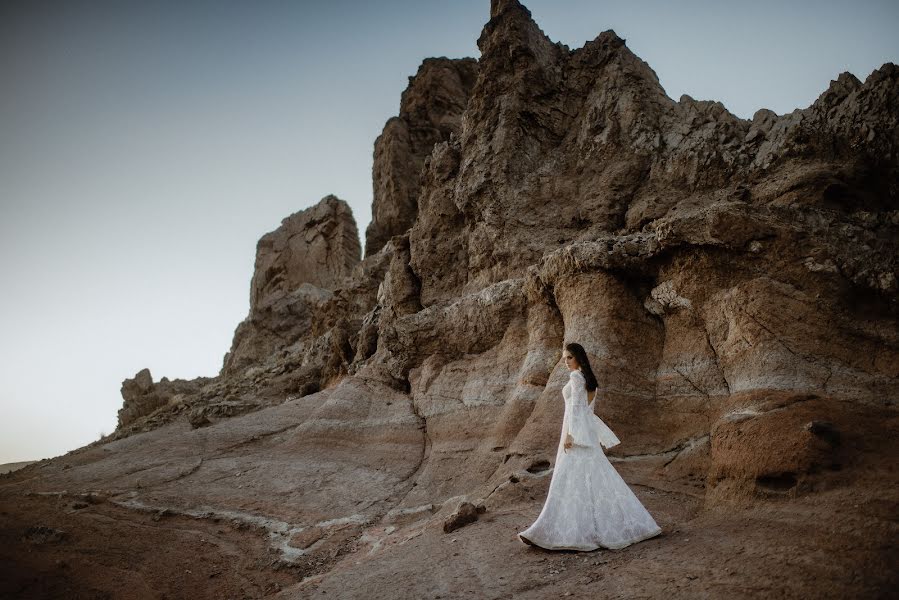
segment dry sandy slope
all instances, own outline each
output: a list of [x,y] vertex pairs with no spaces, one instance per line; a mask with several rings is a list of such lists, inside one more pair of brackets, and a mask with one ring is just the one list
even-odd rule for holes
[[[31,598],[551,598],[560,596],[604,598],[874,598],[886,598],[897,583],[896,489],[878,489],[886,465],[857,466],[851,487],[835,478],[830,489],[795,498],[773,498],[742,509],[703,509],[703,489],[694,482],[662,480],[655,475],[662,460],[651,457],[614,463],[662,527],[664,534],[619,551],[550,552],[524,545],[514,536],[538,515],[552,471],[528,475],[491,497],[478,521],[446,535],[442,530],[443,516],[452,510],[452,500],[440,512],[390,525],[377,521],[337,525],[346,535],[331,534],[336,543],[289,561],[273,547],[269,530],[227,515],[225,498],[216,510],[191,516],[175,502],[167,513],[136,509],[134,491],[82,493],[86,489],[48,490],[41,472],[56,469],[45,462],[4,477],[0,484],[0,597]],[[85,449],[55,460],[77,465],[80,456],[95,454],[98,449]],[[187,493],[196,472],[180,478]]]

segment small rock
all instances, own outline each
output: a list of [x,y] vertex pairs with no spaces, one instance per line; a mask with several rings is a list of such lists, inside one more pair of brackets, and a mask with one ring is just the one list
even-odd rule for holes
[[211,423],[202,408],[192,410],[189,414],[188,419],[190,424],[193,429],[195,429],[210,425]]
[[44,526],[32,526],[26,530],[22,540],[34,544],[57,543],[66,537],[66,532],[61,530],[51,528]]
[[326,531],[320,527],[313,526],[305,529],[292,535],[288,543],[289,546],[301,549],[306,549],[326,535]]
[[153,517],[153,521],[159,522],[161,518],[165,517],[172,516],[174,513],[168,509],[163,509],[156,512]]
[[840,441],[840,433],[830,421],[813,420],[805,425],[805,429],[814,435],[826,441],[832,445],[838,445]]
[[80,494],[78,497],[82,500],[90,504],[100,504],[106,501],[106,496],[102,494],[94,492],[89,492],[84,494]]
[[470,502],[462,502],[456,511],[445,520],[443,528],[445,533],[451,532],[478,519],[478,512],[476,507]]

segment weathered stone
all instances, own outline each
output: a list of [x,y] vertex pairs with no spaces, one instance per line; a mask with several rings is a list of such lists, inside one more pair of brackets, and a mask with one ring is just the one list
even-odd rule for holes
[[[238,328],[220,376],[174,394],[174,382],[153,383],[147,371],[123,386],[123,425],[113,439],[3,479],[6,484],[56,491],[84,482],[117,490],[114,501],[140,511],[139,501],[177,504],[188,517],[211,508],[245,535],[261,531],[269,551],[310,568],[295,592],[335,590],[353,597],[370,597],[365,581],[382,584],[396,573],[377,570],[397,559],[412,573],[431,568],[451,572],[419,549],[439,554],[452,539],[428,539],[429,524],[452,529],[488,508],[491,514],[469,533],[482,558],[515,554],[493,549],[500,537],[535,516],[554,467],[568,371],[560,359],[565,342],[583,344],[599,384],[595,410],[623,441],[608,453],[667,527],[695,527],[698,560],[714,574],[723,547],[735,564],[760,567],[766,555],[781,568],[795,552],[795,531],[815,536],[815,547],[847,572],[859,566],[870,586],[861,591],[844,572],[837,594],[877,596],[891,575],[880,574],[899,489],[889,461],[897,452],[896,398],[899,394],[899,123],[899,70],[889,62],[862,81],[844,73],[810,106],[782,116],[761,108],[750,121],[733,116],[719,101],[667,97],[654,72],[610,29],[575,51],[549,40],[516,0],[495,0],[479,41],[479,61],[425,61],[376,145],[373,219],[361,262],[352,216],[334,197],[294,216],[260,241],[248,317]],[[672,566],[664,542],[648,573],[662,573],[647,595],[664,595]],[[808,583],[779,594],[796,598],[820,595],[816,571],[808,570]],[[323,573],[351,539],[365,560],[345,560]],[[753,511],[765,530],[746,529],[739,510]],[[435,590],[422,584],[410,594],[429,597]],[[480,500],[455,513],[460,497]],[[478,587],[485,598],[506,593]]]
[[479,513],[475,505],[469,502],[463,502],[452,515],[447,518],[444,523],[443,528],[444,533],[449,533],[470,523],[477,521]]
[[421,188],[420,175],[423,164],[436,146],[461,132],[461,119],[477,74],[477,61],[470,59],[427,58],[423,61],[415,76],[409,78],[409,85],[402,94],[399,115],[388,120],[381,135],[376,140],[374,146],[372,219],[366,231],[365,254],[370,255],[380,250],[392,236],[404,234],[414,222],[418,212],[418,196]]
[[122,429],[132,425],[137,421],[152,415],[155,411],[179,404],[186,395],[193,395],[206,385],[211,382],[212,378],[200,377],[190,380],[177,379],[169,380],[164,377],[158,382],[154,384],[150,370],[145,368],[138,372],[134,378],[124,380],[121,389],[123,400],[123,407],[118,412],[118,428]]

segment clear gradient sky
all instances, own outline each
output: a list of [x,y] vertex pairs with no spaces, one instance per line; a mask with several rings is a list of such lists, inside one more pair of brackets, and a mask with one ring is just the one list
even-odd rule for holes
[[[55,457],[114,430],[122,380],[148,366],[155,380],[217,375],[237,324],[246,316],[256,241],[284,218],[332,193],[351,204],[361,235],[370,221],[372,145],[387,119],[398,113],[400,94],[424,57],[479,57],[476,40],[489,17],[489,0],[167,2],[3,0],[0,6],[0,328],[0,463]],[[862,80],[885,62],[899,62],[899,3],[891,1],[823,2],[525,0],[546,35],[575,49],[610,28],[655,70],[668,95],[720,100],[732,113],[747,119],[762,106],[781,114],[809,106],[840,72],[849,71]]]

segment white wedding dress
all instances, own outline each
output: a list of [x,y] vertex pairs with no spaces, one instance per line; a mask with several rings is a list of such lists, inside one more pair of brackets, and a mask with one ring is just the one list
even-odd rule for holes
[[[585,376],[579,369],[571,370],[569,381],[562,390],[565,404],[561,438],[546,500],[537,520],[524,531],[517,534],[521,541],[549,549],[594,550],[601,547],[616,549],[624,547],[659,534],[661,529],[607,458],[601,446],[609,448],[621,442],[608,427],[593,411],[593,401],[588,406]],[[563,445],[569,433],[573,439],[573,445],[566,451]]]

